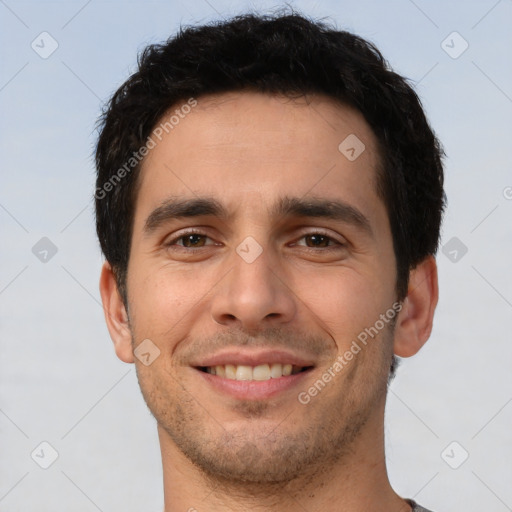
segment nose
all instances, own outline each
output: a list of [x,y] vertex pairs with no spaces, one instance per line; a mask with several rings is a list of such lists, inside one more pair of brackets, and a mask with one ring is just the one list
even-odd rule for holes
[[234,254],[234,265],[219,285],[212,300],[212,318],[219,324],[249,332],[256,332],[288,323],[295,317],[297,309],[297,299],[282,270],[268,250],[264,250],[255,260],[249,263],[237,254]]

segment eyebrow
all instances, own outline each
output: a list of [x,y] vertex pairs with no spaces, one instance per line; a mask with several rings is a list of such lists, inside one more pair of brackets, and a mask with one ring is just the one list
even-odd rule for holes
[[[270,215],[276,218],[303,217],[331,219],[349,224],[371,236],[373,235],[370,221],[361,211],[344,201],[327,199],[290,197],[286,196],[278,200],[270,210]],[[170,220],[203,216],[209,216],[216,217],[223,221],[227,220],[230,216],[227,210],[219,201],[211,197],[179,198],[173,197],[166,200],[159,206],[153,210],[147,218],[143,229],[144,233],[148,235]]]
[[164,201],[160,206],[153,210],[146,220],[143,231],[147,234],[150,234],[162,225],[172,219],[191,218],[202,216],[213,216],[226,221],[228,216],[225,208],[216,200],[212,198],[205,197],[203,198],[182,199],[176,198],[170,198]]
[[369,220],[361,211],[345,202],[340,200],[333,200],[313,198],[307,199],[292,197],[284,197],[278,201],[272,210],[272,215],[279,217],[303,217],[320,218],[338,221],[350,224],[369,235],[373,234]]

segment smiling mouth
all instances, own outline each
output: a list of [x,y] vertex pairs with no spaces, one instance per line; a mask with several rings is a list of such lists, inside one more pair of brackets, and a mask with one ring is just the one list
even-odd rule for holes
[[271,363],[273,364],[263,364],[255,366],[241,365],[233,365],[229,364],[225,365],[207,366],[196,367],[200,371],[223,378],[228,379],[242,381],[265,381],[278,378],[285,377],[307,371],[314,367],[308,366],[303,367],[290,364]]

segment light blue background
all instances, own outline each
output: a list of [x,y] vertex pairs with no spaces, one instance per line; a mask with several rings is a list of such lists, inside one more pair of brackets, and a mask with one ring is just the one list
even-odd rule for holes
[[[180,24],[196,24],[254,9],[267,11],[280,3],[215,0],[179,1],[0,1],[0,48],[2,63],[0,80],[1,142],[0,218],[2,239],[0,255],[0,510],[7,512],[108,511],[160,512],[163,504],[161,465],[155,423],[141,397],[133,366],[117,361],[103,318],[97,284],[102,259],[95,236],[93,214],[95,122],[103,103],[135,68],[136,54],[148,43],[159,42],[176,32]],[[396,70],[416,83],[429,118],[446,149],[446,190],[449,201],[443,229],[443,245],[456,236],[469,250],[456,264],[439,252],[440,300],[431,339],[417,357],[404,361],[390,390],[386,426],[388,467],[395,490],[438,512],[504,512],[512,509],[512,392],[511,361],[512,281],[510,267],[512,251],[512,127],[512,1],[337,1],[322,0],[289,2],[309,16],[333,18],[339,26],[374,41]],[[41,469],[29,455],[44,440],[57,450],[59,457],[49,469]],[[48,59],[42,59],[30,46],[42,31],[48,31],[60,46]],[[440,454],[454,440],[470,455],[458,469],[451,469]],[[455,30],[470,44],[458,59],[451,58],[440,45]],[[49,262],[41,263],[30,250],[41,237],[48,237],[59,250]],[[455,449],[450,460],[459,458],[462,448]]]

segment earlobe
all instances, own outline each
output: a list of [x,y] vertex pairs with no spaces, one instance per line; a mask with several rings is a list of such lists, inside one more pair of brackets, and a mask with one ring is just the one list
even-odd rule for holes
[[438,279],[436,262],[433,256],[428,256],[410,272],[409,277],[408,293],[403,303],[403,307],[398,316],[395,329],[394,354],[400,357],[409,357],[417,353],[429,338],[432,330],[434,312],[438,301]]
[[130,328],[126,309],[118,289],[116,280],[111,265],[106,261],[102,268],[100,280],[100,290],[106,323],[115,348],[116,354],[121,361],[133,364],[134,360]]

